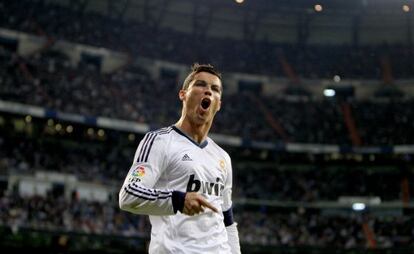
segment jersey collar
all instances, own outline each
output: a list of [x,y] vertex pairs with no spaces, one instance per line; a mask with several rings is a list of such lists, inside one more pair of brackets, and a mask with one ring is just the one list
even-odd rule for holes
[[172,125],[172,128],[179,134],[183,136],[189,140],[195,145],[201,148],[207,147],[208,143],[207,139],[201,143],[198,143],[192,139],[192,138],[187,135],[174,125]]

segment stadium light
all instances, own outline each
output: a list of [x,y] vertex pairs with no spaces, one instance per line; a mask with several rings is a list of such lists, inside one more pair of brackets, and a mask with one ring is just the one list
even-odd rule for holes
[[31,115],[27,115],[25,118],[25,122],[27,123],[31,123],[32,120],[32,116]]
[[69,125],[66,127],[66,131],[69,133],[72,133],[73,131],[73,126]]
[[321,12],[323,9],[322,5],[320,4],[315,4],[314,6],[314,10],[317,12]]
[[105,131],[101,129],[99,129],[97,133],[99,137],[103,137],[105,135]]
[[410,6],[406,4],[402,6],[402,10],[405,12],[409,12],[411,8],[410,7]]
[[130,141],[134,141],[135,139],[135,134],[132,134],[132,133],[128,135],[128,140]]
[[328,88],[326,90],[325,88],[323,92],[324,96],[328,97],[332,97],[335,96],[336,93],[334,89]]
[[62,125],[60,124],[56,124],[55,126],[55,130],[58,131],[62,130]]
[[243,0],[235,0],[236,3],[241,4],[245,1]]
[[356,202],[358,203],[353,203],[352,205],[352,209],[355,211],[361,211],[365,210],[366,206],[365,203],[360,203]]
[[90,136],[94,135],[94,132],[93,128],[88,128],[87,133],[89,136]]

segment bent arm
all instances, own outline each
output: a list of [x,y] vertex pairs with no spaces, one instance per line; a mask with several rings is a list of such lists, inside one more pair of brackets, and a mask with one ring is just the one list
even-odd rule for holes
[[123,186],[119,194],[119,205],[121,209],[127,211],[138,214],[157,215],[172,215],[176,213],[183,210],[185,194],[184,192],[177,191],[165,189],[157,189],[147,188],[139,184],[133,182],[127,184]]
[[138,146],[134,157],[134,161],[125,179],[122,187],[119,193],[119,207],[123,210],[138,214],[155,215],[172,215],[183,210],[185,193],[179,191],[167,189],[158,189],[154,188],[155,184],[163,173],[168,165],[168,157],[166,151],[168,147],[164,138],[158,136],[161,132],[148,132]]

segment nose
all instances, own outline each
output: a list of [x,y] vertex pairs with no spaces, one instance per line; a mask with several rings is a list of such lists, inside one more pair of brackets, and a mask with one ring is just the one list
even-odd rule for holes
[[204,93],[205,95],[212,96],[211,87],[209,86],[208,85]]

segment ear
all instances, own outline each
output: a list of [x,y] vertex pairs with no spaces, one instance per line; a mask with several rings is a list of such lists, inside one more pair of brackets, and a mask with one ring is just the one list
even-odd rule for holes
[[217,111],[220,111],[221,107],[221,102],[222,104],[221,98],[218,103],[218,107]]
[[179,97],[180,101],[184,101],[186,97],[186,90],[181,89],[179,92]]

